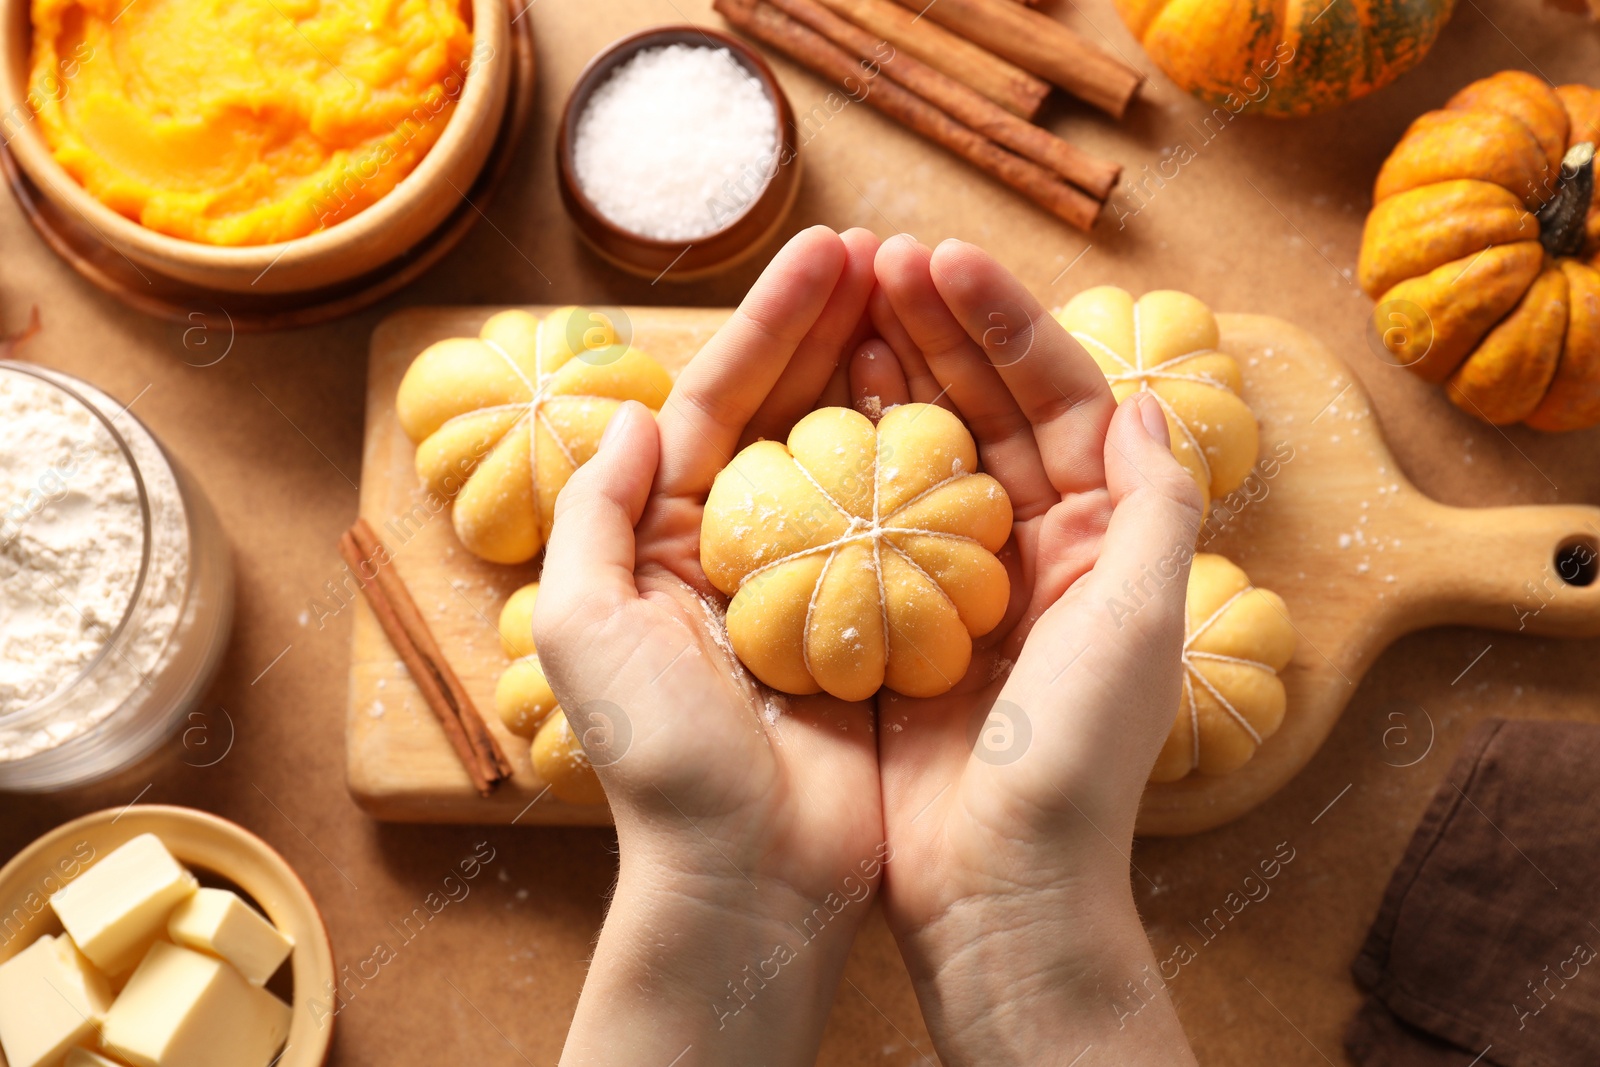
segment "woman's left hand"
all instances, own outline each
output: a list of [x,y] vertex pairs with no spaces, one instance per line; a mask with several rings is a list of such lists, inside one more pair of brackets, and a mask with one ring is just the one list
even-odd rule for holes
[[798,235],[777,255],[731,318],[684,369],[657,420],[638,404],[625,405],[612,420],[598,453],[573,475],[559,499],[534,619],[536,643],[553,689],[596,765],[615,819],[620,851],[619,882],[563,1056],[563,1064],[649,1065],[682,1063],[811,1064],[853,938],[874,894],[885,857],[872,706],[827,697],[779,697],[754,682],[726,646],[720,609],[697,557],[702,514],[713,479],[745,442],[779,436],[817,403],[862,334],[878,241],[865,229],[838,234],[817,226]]

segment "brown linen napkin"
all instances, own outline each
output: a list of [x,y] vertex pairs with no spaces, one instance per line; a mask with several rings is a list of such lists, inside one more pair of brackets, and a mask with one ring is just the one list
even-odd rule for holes
[[1346,1048],[1365,1067],[1467,1067],[1472,1064],[1512,1067],[1565,1067],[1600,1064],[1600,725],[1567,722],[1490,720],[1475,728],[1427,809],[1386,891],[1377,918],[1352,971],[1372,995],[1346,1031]]

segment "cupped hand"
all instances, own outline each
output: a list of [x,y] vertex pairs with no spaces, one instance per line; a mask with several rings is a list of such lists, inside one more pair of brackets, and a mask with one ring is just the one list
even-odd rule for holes
[[[563,1062],[620,1062],[671,1062],[682,1045],[699,1043],[709,1062],[801,1062],[818,1039],[846,953],[881,872],[883,831],[872,706],[819,696],[781,698],[755,684],[728,647],[716,595],[698,564],[698,542],[704,504],[716,473],[751,439],[784,436],[791,424],[815,406],[864,332],[877,239],[862,229],[838,235],[820,226],[800,233],[776,256],[730,319],[683,370],[657,419],[635,403],[614,415],[597,454],[574,474],[560,496],[534,620],[535,640],[551,685],[600,774],[617,825],[621,869],[619,886]],[[679,1001],[695,1024],[670,1011]],[[611,1025],[632,1010],[622,1031]]]
[[[981,250],[950,240],[931,253],[906,236],[885,241],[877,256],[871,315],[878,337],[863,343],[849,366],[853,392],[880,403],[937,402],[955,409],[974,433],[984,469],[1005,485],[1015,513],[1014,536],[1001,554],[1013,584],[1010,608],[999,628],[977,642],[971,670],[951,692],[927,700],[880,693],[880,757],[886,831],[892,855],[882,890],[886,913],[905,954],[932,1032],[947,1063],[1044,1062],[1036,1057],[1062,1040],[1121,1045],[1121,1062],[1144,1062],[1115,1010],[1123,979],[1138,980],[1150,954],[1128,888],[1129,856],[1139,796],[1178,707],[1186,577],[1200,518],[1198,491],[1170,453],[1165,420],[1154,398],[1135,396],[1119,407],[1096,364],[1020,284]],[[1169,1009],[1143,1017],[1153,1062],[1178,1063],[1187,1052]]]

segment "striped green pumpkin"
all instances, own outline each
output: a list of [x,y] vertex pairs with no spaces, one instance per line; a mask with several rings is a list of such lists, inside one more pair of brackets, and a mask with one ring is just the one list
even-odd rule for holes
[[1155,63],[1181,88],[1234,114],[1249,112],[1279,117],[1304,116],[1332,108],[1381,88],[1422,60],[1452,12],[1455,0],[1114,0],[1120,15]]

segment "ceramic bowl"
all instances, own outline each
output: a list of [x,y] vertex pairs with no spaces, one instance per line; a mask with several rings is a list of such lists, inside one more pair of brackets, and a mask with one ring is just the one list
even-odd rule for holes
[[273,1067],[320,1067],[327,1058],[335,1018],[312,1003],[324,1004],[336,974],[331,947],[321,915],[307,889],[282,857],[257,837],[229,821],[198,810],[172,806],[138,805],[102,811],[68,822],[31,843],[0,869],[0,963],[16,955],[41,935],[61,933],[61,927],[47,901],[51,894],[125,842],[143,833],[154,833],[204,885],[225,886],[243,894],[296,943],[287,964],[267,986],[292,1003],[294,1011],[286,1047]]
[[52,157],[26,103],[32,38],[29,0],[0,0],[0,112],[16,162],[43,194],[66,215],[87,220],[107,246],[143,270],[207,289],[247,293],[295,293],[331,286],[368,273],[399,257],[441,225],[472,185],[492,147],[505,109],[511,64],[509,9],[504,0],[472,0],[475,56],[454,111],[441,137],[413,171],[371,207],[321,232],[268,246],[218,247],[161,234],[111,210],[88,193]]
[[[598,54],[582,71],[565,105],[557,137],[557,167],[561,198],[581,237],[606,260],[628,272],[655,280],[688,281],[730,268],[754,252],[782,225],[798,193],[800,168],[793,110],[767,62],[748,45],[726,34],[697,26],[672,26],[647,30],[622,38]],[[693,240],[661,240],[630,232],[603,216],[578,183],[573,159],[576,125],[594,91],[609,77],[616,67],[644,49],[675,44],[723,47],[763,85],[775,109],[780,139],[779,165],[740,216],[715,232]]]

